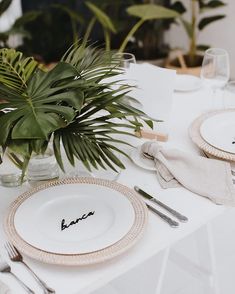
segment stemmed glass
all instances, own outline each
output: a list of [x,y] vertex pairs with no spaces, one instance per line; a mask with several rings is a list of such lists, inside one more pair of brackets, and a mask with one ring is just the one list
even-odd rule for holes
[[201,72],[201,78],[204,82],[204,83],[210,87],[213,93],[212,97],[213,97],[214,102],[213,102],[216,106],[216,100],[215,102],[216,94],[216,93],[218,89],[222,89],[227,83],[229,79],[230,70],[229,61],[229,56],[226,50],[219,48],[211,48],[207,50],[206,51],[203,60]]
[[136,63],[136,59],[134,54],[130,53],[122,52],[124,53],[115,53],[115,56],[118,60],[118,66],[121,68],[126,70],[130,68],[131,64],[135,64]]

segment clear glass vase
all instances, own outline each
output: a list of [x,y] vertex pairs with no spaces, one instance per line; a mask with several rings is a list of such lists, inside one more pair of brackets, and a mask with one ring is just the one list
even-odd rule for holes
[[7,187],[16,187],[21,185],[23,181],[22,180],[22,172],[20,168],[14,160],[14,158],[19,158],[19,156],[14,153],[13,153],[7,149],[4,153],[4,155],[0,146],[0,154],[2,159],[2,163],[0,165],[0,185]]
[[59,176],[59,167],[56,161],[53,150],[49,147],[44,154],[33,154],[29,162],[27,173],[27,178],[29,182],[48,181],[48,180],[57,179]]

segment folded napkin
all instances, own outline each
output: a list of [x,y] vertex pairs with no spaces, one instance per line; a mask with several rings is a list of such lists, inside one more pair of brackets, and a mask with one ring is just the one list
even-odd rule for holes
[[3,294],[10,294],[11,292],[11,291],[7,285],[1,281],[0,282],[0,293]]
[[170,188],[177,187],[181,185],[193,192],[208,198],[217,204],[222,204],[235,206],[235,188],[233,185],[231,167],[230,163],[214,159],[206,158],[193,154],[188,153],[175,149],[165,149],[156,142],[146,142],[141,146],[141,151],[153,157],[159,182],[162,188]]

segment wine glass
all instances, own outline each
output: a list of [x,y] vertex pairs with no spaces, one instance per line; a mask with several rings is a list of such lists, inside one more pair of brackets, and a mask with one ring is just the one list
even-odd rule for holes
[[118,63],[119,67],[125,70],[128,70],[130,68],[131,64],[135,64],[136,62],[136,60],[135,55],[131,53],[124,52],[122,53],[115,53],[115,57],[118,59]]
[[[134,87],[136,86],[136,82],[134,78],[133,80],[133,70],[135,69],[131,68],[132,63],[133,64],[136,64],[136,59],[134,54],[125,52],[118,52],[114,54],[114,55],[116,66],[121,76],[118,76],[118,79],[122,81],[119,82],[119,84],[128,85],[132,87]],[[125,90],[124,88],[123,93]]]
[[201,72],[201,78],[204,82],[206,85],[210,87],[213,93],[214,102],[212,103],[215,103],[216,93],[218,89],[222,89],[225,86],[229,79],[230,70],[229,63],[229,56],[226,50],[219,48],[211,48],[207,50],[206,51],[203,60]]

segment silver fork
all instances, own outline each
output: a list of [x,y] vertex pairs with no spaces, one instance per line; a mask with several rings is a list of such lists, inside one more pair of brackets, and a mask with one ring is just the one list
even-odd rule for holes
[[4,261],[0,261],[0,272],[3,273],[7,273],[13,276],[19,283],[24,289],[27,293],[35,294],[35,292],[33,291],[24,283],[11,271],[11,268],[9,264]]
[[28,270],[35,279],[39,285],[40,285],[43,290],[45,294],[51,293],[55,293],[55,290],[47,286],[47,284],[38,277],[34,272],[24,261],[22,256],[18,250],[11,244],[8,241],[5,245],[5,247],[9,256],[10,259],[14,262],[21,262]]

